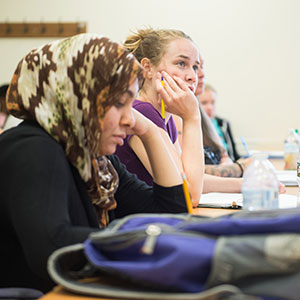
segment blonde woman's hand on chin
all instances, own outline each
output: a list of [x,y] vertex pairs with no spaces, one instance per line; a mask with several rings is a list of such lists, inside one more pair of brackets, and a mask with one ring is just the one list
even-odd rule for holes
[[[180,78],[176,76],[171,77],[167,72],[157,73],[156,86],[159,97],[159,103],[161,98],[164,99],[166,110],[170,113],[175,114],[179,116],[184,120],[189,119],[199,119],[200,117],[198,106],[198,102],[193,92],[193,86],[192,82],[190,86]],[[163,74],[164,80],[164,87],[162,86],[161,81],[161,74]]]

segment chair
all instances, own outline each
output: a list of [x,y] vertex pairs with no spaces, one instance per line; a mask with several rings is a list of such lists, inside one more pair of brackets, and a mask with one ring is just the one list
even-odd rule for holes
[[28,300],[34,300],[38,299],[44,295],[41,291],[35,289],[27,288],[12,287],[8,288],[0,288],[0,299],[13,300],[25,299]]

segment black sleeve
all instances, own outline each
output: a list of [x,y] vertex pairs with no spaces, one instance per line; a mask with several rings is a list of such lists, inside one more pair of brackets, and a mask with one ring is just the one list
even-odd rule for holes
[[231,123],[227,122],[227,129],[228,135],[230,139],[232,144],[232,148],[234,157],[234,160],[238,160],[240,157],[239,153],[237,152],[236,147],[233,136],[231,131],[230,124]]
[[217,117],[216,118],[217,122],[223,134],[224,138],[230,149],[229,149],[228,153],[232,160],[235,161],[239,159],[240,157],[239,153],[237,152],[236,147],[233,136],[231,130],[230,124],[228,120]]
[[16,236],[21,246],[26,261],[31,270],[40,277],[47,278],[46,265],[48,257],[54,250],[63,246],[72,244],[82,242],[87,238],[89,233],[99,229],[91,227],[83,204],[74,181],[70,166],[61,147],[55,141],[48,138],[32,137],[23,142],[16,143],[12,151],[7,157],[7,164],[9,164],[9,170],[6,178],[7,186],[3,188],[7,191],[6,195],[7,215],[10,218],[8,224],[13,227],[12,231]]
[[119,218],[129,214],[138,213],[183,213],[187,211],[182,185],[171,187],[163,187],[154,183],[153,187],[148,186],[146,183],[138,179],[137,176],[128,172],[125,165],[120,162],[117,156],[114,155],[109,157],[119,175],[119,186],[115,195],[117,203],[117,207],[115,211],[115,216]]

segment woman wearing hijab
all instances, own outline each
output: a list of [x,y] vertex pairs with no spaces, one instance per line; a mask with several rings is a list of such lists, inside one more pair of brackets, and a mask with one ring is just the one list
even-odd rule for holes
[[[1,265],[1,275],[0,286],[5,287],[13,286],[34,288],[46,292],[54,286],[47,273],[46,266],[48,257],[55,249],[68,245],[83,242],[90,233],[105,227],[111,220],[133,213],[145,213],[162,212],[176,213],[187,212],[182,187],[182,179],[177,167],[170,156],[155,125],[132,108],[132,103],[143,80],[143,68],[130,53],[118,44],[98,35],[82,34],[70,38],[50,43],[32,51],[24,57],[18,65],[11,82],[6,101],[8,111],[15,116],[24,120],[20,125],[1,134],[0,139],[0,169],[6,171],[0,182],[0,215],[2,234],[0,255]],[[150,187],[129,173],[114,154],[117,145],[122,145],[124,137],[128,134],[135,134],[141,139],[149,156],[154,176],[154,186]],[[159,150],[162,156],[153,155]]]

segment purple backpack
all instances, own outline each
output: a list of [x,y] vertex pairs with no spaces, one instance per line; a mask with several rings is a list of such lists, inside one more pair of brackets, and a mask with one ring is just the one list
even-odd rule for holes
[[[216,218],[211,218],[181,214],[140,214],[128,216],[111,223],[107,229],[91,234],[84,244],[78,244],[62,248],[54,252],[49,258],[48,269],[53,280],[72,291],[100,296],[110,296],[134,299],[235,299],[229,295],[251,295],[249,299],[299,299],[300,289],[300,210],[297,208],[254,212],[243,211],[229,215]],[[104,285],[100,282],[81,283],[80,279],[95,278],[111,278],[119,282],[115,285]]]

